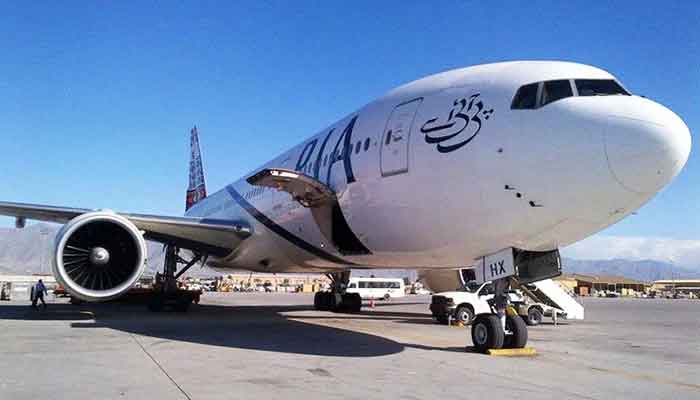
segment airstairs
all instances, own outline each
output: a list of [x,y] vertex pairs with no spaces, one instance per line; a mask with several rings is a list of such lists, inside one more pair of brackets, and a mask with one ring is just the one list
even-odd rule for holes
[[526,285],[521,285],[520,289],[528,296],[535,301],[541,303],[557,308],[566,313],[567,319],[584,320],[584,307],[574,299],[574,297],[566,291],[558,284],[551,279],[546,279]]

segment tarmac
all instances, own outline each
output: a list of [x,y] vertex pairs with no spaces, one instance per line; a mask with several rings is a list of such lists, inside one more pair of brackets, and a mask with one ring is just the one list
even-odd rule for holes
[[379,303],[356,314],[337,314],[312,310],[312,295],[261,293],[205,293],[201,303],[185,314],[173,312],[151,313],[139,305],[111,304],[70,305],[63,299],[51,300],[46,311],[33,311],[25,301],[0,302],[0,399],[285,399],[402,399],[461,398],[574,399],[700,399],[700,301],[648,299],[583,299],[587,320],[531,327],[529,345],[537,350],[536,357],[495,357],[471,352],[470,329],[436,325],[428,312],[429,296],[413,296]]

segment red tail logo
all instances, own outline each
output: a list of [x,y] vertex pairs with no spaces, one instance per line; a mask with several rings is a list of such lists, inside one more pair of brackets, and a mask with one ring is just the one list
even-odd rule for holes
[[189,210],[192,206],[207,196],[199,142],[198,133],[196,126],[191,131],[191,138],[190,142],[191,146],[191,154],[189,172],[189,185],[187,189],[185,211]]

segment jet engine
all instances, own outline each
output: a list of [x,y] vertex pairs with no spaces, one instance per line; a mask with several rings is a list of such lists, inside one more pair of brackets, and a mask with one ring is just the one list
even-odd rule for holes
[[457,269],[443,269],[439,270],[418,270],[418,279],[430,290],[435,293],[461,290],[464,286],[464,282],[461,276],[461,270]]
[[93,302],[110,300],[121,296],[133,286],[144,272],[147,253],[145,241],[142,234],[134,224],[125,218],[109,211],[97,211],[81,215],[68,222],[57,234],[53,258],[53,271],[57,280],[70,294],[83,300]]

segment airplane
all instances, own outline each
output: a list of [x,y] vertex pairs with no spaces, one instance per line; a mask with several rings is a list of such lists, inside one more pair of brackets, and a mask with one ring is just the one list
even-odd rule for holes
[[508,315],[506,291],[511,284],[542,279],[561,273],[559,248],[580,241],[633,213],[673,180],[687,162],[691,145],[690,131],[682,119],[669,109],[645,97],[634,95],[613,75],[597,67],[562,61],[514,61],[472,66],[440,73],[402,85],[336,122],[215,193],[207,196],[196,127],[191,134],[190,185],[184,217],[149,215],[5,202],[0,203],[0,215],[14,216],[19,228],[29,219],[65,223],[57,235],[53,258],[53,273],[70,294],[86,301],[103,301],[119,297],[129,290],[143,273],[147,257],[145,239],[164,243],[166,251],[162,287],[152,302],[156,310],[174,298],[178,306],[186,308],[188,300],[177,299],[174,280],[195,263],[205,263],[217,269],[231,268],[267,272],[326,272],[332,279],[332,290],[315,294],[315,309],[352,312],[361,309],[361,299],[345,290],[351,268],[417,268],[438,283],[458,268],[471,267],[482,280],[493,280],[496,293],[493,314],[478,316],[472,325],[472,338],[477,349],[525,346],[527,329]]

